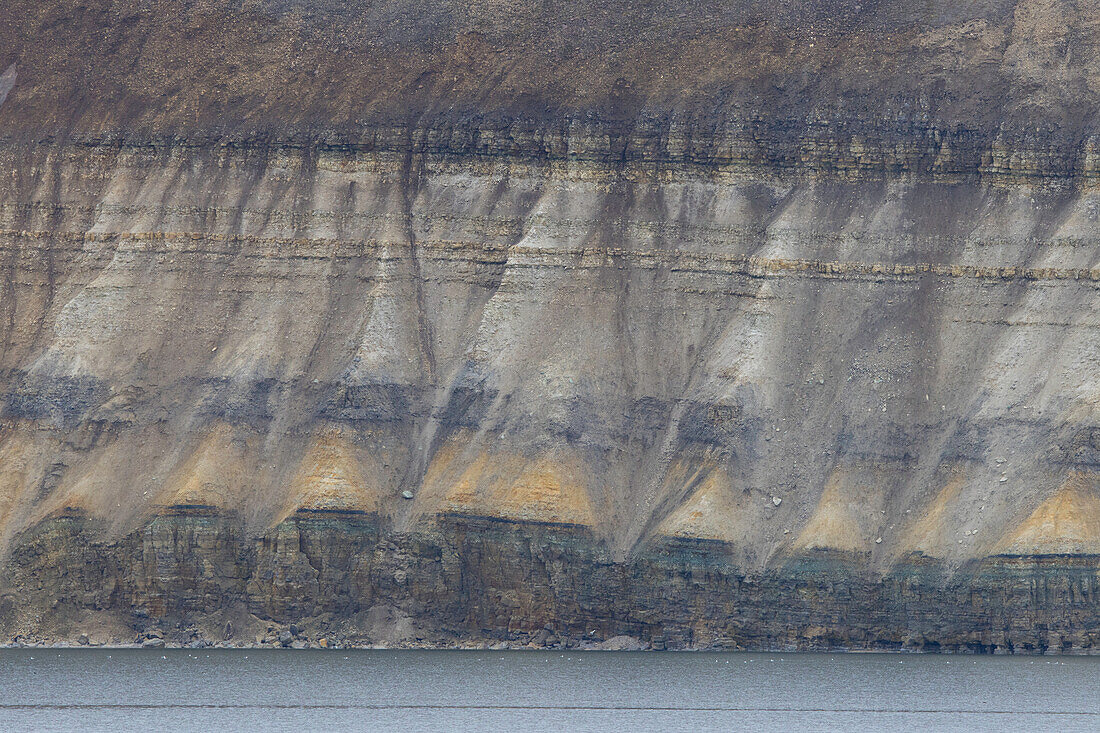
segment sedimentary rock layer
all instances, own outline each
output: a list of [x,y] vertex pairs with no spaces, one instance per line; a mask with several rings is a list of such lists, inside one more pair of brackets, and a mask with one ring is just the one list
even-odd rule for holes
[[[802,15],[760,4],[652,8],[476,6],[461,18],[449,5],[189,4],[34,5],[0,29],[0,171],[0,635],[60,641],[92,628],[105,641],[157,629],[176,638],[263,640],[267,625],[292,624],[344,642],[577,644],[627,633],[655,646],[818,647],[1091,651],[1096,643],[1100,524],[1098,176],[1093,10],[1008,1],[982,4],[805,4]],[[596,31],[538,36],[584,11]],[[1060,48],[1053,22],[1080,42]]]

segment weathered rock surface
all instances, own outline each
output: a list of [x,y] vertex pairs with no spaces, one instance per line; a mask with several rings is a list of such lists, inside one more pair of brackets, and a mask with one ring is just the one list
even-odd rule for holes
[[466,4],[395,2],[15,2],[0,27],[0,637],[28,641],[163,639],[167,643],[610,646],[872,648],[1095,652],[1100,642],[1100,314],[1100,52],[1100,9],[1044,0],[910,2]]

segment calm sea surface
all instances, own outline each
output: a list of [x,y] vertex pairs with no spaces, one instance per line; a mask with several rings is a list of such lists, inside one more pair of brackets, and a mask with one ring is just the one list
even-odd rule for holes
[[5,649],[0,650],[0,730],[212,730],[529,731],[720,731],[929,730],[1100,731],[1100,658],[1046,658],[890,655],[653,653],[461,652],[386,651]]

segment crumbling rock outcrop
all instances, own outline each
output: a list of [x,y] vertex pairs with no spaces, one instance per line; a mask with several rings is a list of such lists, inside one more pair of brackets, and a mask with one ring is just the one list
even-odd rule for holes
[[1088,652],[1096,649],[1100,540],[1100,339],[1096,317],[1100,157],[1095,40],[1100,17],[1092,8],[1018,0],[971,3],[739,3],[454,7],[445,3],[23,3],[0,23],[0,598],[0,635],[21,640],[75,640],[93,623],[175,641],[274,640],[292,623],[335,643],[592,645],[626,635],[656,648],[889,648]]

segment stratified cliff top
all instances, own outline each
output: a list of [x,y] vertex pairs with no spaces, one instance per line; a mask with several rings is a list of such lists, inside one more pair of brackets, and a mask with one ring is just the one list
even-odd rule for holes
[[207,0],[8,0],[0,19],[0,72],[18,78],[0,109],[0,137],[182,137],[360,140],[365,130],[383,125],[476,127],[571,124],[599,121],[613,127],[680,124],[696,129],[746,125],[793,131],[820,125],[877,138],[945,131],[988,139],[999,135],[1043,145],[1080,147],[1096,128],[1100,62],[1100,5],[1062,0],[702,0],[653,2],[628,0],[525,1],[519,0]]

